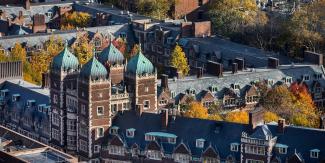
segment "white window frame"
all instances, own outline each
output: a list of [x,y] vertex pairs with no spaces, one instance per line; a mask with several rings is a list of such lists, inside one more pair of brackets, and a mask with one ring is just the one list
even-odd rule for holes
[[94,153],[99,153],[101,148],[101,146],[99,145],[94,145]]
[[[102,106],[97,106],[97,116],[100,116],[104,115],[104,107]],[[102,113],[99,112],[99,109],[102,109]]]
[[56,104],[58,103],[58,96],[59,95],[55,94],[53,96],[53,103]]
[[79,150],[86,152],[88,152],[88,142],[81,139],[79,139]]
[[[96,130],[97,139],[98,138],[104,137],[105,133],[103,132],[105,132],[103,127],[98,127]],[[101,133],[100,130],[102,130],[102,134],[99,133]]]
[[196,139],[196,148],[204,148],[204,144],[205,140],[203,139]]
[[240,145],[236,143],[232,143],[230,146],[230,150],[236,152],[238,152],[239,146]]
[[[150,101],[149,100],[145,100],[143,103],[143,107],[145,111],[146,110],[150,108]],[[148,103],[147,106],[146,108],[146,103]]]
[[134,138],[135,129],[127,129],[126,132],[126,137],[130,138]]
[[305,81],[309,81],[310,79],[310,75],[307,75],[307,74],[303,76],[303,80]]
[[60,134],[59,130],[52,128],[52,138],[58,141],[60,141]]
[[59,114],[55,113],[52,113],[52,124],[56,126],[59,126],[60,124],[60,118]]
[[81,114],[86,115],[86,108],[85,104],[81,104]]
[[279,153],[282,154],[287,154],[287,148],[285,147],[279,147]]
[[310,153],[310,158],[319,158],[319,151],[313,150],[311,150]]

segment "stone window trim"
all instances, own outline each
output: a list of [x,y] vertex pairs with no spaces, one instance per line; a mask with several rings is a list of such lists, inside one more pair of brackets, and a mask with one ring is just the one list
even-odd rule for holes
[[239,148],[239,143],[231,143],[230,146],[230,150],[236,152],[238,152]]
[[97,116],[101,116],[104,115],[104,107],[102,106],[97,106]]
[[101,146],[99,145],[94,145],[94,153],[99,153],[101,148]]
[[149,100],[145,100],[143,103],[143,106],[145,110],[149,109],[150,107],[150,101]]
[[103,127],[99,127],[96,129],[96,134],[98,139],[99,138],[104,137],[104,128]]

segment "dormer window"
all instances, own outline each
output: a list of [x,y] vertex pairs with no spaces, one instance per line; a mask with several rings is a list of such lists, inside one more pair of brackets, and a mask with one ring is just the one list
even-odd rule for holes
[[145,141],[154,141],[155,139],[155,137],[151,135],[147,134],[145,136]]
[[240,88],[239,84],[233,84],[232,87],[234,90],[239,90]]
[[195,95],[195,89],[192,88],[188,90],[188,94],[193,95]]
[[310,80],[310,76],[308,75],[304,75],[303,78],[304,81],[309,81]]
[[315,76],[316,79],[321,79],[322,78],[322,74],[320,73],[316,73]]
[[167,40],[167,44],[172,44],[173,38],[174,37],[168,37]]
[[27,100],[26,106],[27,104],[28,107],[32,107],[34,105],[35,101],[36,100]]
[[269,86],[273,86],[274,82],[274,80],[272,79],[267,79],[267,83]]
[[230,146],[230,150],[236,152],[238,151],[239,147],[239,143],[231,143]]
[[19,101],[19,99],[20,95],[18,94],[13,94],[12,97],[12,101],[14,102]]
[[99,39],[97,39],[94,41],[95,47],[100,47],[101,45],[101,40]]
[[135,129],[133,128],[129,128],[131,129],[127,129],[126,132],[126,136],[129,138],[133,138],[134,136]]
[[175,98],[176,96],[176,92],[172,91],[171,92],[171,98]]
[[121,32],[120,35],[121,38],[126,38],[126,33],[125,32]]
[[318,158],[319,156],[320,150],[318,149],[312,149],[314,150],[310,150],[310,157],[313,158]]
[[212,93],[216,93],[218,91],[217,86],[213,85],[213,87],[212,85],[210,89]]
[[43,111],[43,107],[45,107],[45,104],[42,104],[38,105],[38,111],[41,112]]
[[285,77],[284,80],[285,84],[291,84],[292,82],[292,77]]
[[110,134],[115,135],[119,132],[118,131],[119,127],[115,126],[112,126],[110,129]]
[[3,90],[1,90],[1,97],[4,97],[8,94],[9,90],[7,89]]
[[201,139],[203,138],[199,139],[196,139],[196,147],[199,148],[204,148],[204,145],[205,139]]
[[278,147],[278,152],[281,154],[287,154],[287,150],[288,146],[286,145],[277,143],[275,146],[277,149]]

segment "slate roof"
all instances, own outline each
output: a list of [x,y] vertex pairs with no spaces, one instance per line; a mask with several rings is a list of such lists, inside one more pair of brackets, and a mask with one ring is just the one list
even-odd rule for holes
[[178,41],[181,46],[185,47],[184,52],[185,50],[188,56],[188,49],[193,48],[196,53],[197,58],[195,59],[201,62],[207,62],[211,56],[221,60],[225,68],[232,66],[230,65],[228,66],[230,60],[237,58],[244,58],[245,64],[249,67],[264,67],[267,65],[267,61],[268,57],[278,58],[280,62],[280,65],[285,64],[290,64],[291,60],[287,57],[276,53],[264,51],[263,50],[241,44],[235,43],[228,40],[223,39],[216,37],[208,37],[206,38],[182,38]]
[[[5,36],[0,38],[0,44],[5,50],[9,50],[12,46],[13,47],[16,42],[18,42],[22,44],[27,44],[27,42],[29,46],[41,45],[46,41],[53,35],[61,37],[64,40],[68,40],[69,45],[72,44],[74,39],[76,38],[77,30],[72,30],[68,31],[55,31],[51,33],[39,33],[26,35],[18,36]],[[105,35],[112,34],[116,37],[117,37],[123,32],[129,33],[129,25],[125,24],[123,25],[118,25],[104,26],[85,28],[85,30],[88,31],[88,34],[93,34],[97,32],[97,31]]]
[[[225,88],[231,88],[231,84],[238,84],[240,87],[240,92],[234,92],[239,95],[243,95],[248,87],[245,85],[248,85],[255,81],[272,80],[276,83],[278,81],[282,81],[286,77],[292,77],[292,81],[301,81],[304,74],[305,75],[310,75],[310,81],[305,81],[308,86],[312,85],[314,81],[318,81],[322,86],[325,86],[324,74],[322,66],[312,65],[282,65],[278,69],[258,68],[254,69],[250,69],[233,74],[230,72],[224,72],[223,77],[219,78],[215,76],[205,75],[199,79],[194,76],[185,77],[184,79],[168,79],[168,86],[170,90],[176,93],[176,99],[182,93],[186,93],[186,91],[190,89],[194,89],[199,96],[199,92],[203,90],[208,90],[212,86],[216,86],[218,91],[212,94],[217,98],[222,98],[224,94]],[[314,74],[323,74],[321,79],[317,79]],[[159,91],[161,92],[160,82],[158,82]],[[200,97],[196,97],[196,99],[200,99]]]
[[[118,114],[113,121],[113,125],[119,127],[118,133],[123,141],[127,144],[125,145],[130,148],[134,144],[139,145],[140,149],[144,150],[150,142],[144,140],[144,135],[149,132],[164,132],[177,135],[176,144],[170,144],[166,142],[157,141],[164,151],[166,153],[170,154],[178,147],[180,143],[184,143],[189,149],[194,157],[201,157],[201,154],[209,148],[207,147],[213,147],[213,148],[217,154],[218,152],[221,159],[225,159],[230,155],[234,156],[236,160],[240,160],[240,152],[234,152],[230,151],[230,143],[241,143],[241,136],[243,131],[249,132],[249,126],[245,124],[241,124],[219,121],[196,119],[183,117],[169,118],[169,123],[167,129],[162,129],[161,124],[161,115],[150,113],[144,113],[140,116],[136,116],[135,111],[127,111]],[[325,143],[323,140],[325,136],[325,130],[291,126],[286,126],[284,134],[277,133],[277,125],[271,124],[258,126],[252,133],[259,133],[260,130],[264,131],[264,129],[268,128],[268,134],[272,134],[273,137],[277,136],[277,143],[288,145],[288,154],[280,154],[274,153],[274,156],[280,157],[283,162],[285,162],[285,158],[293,155],[295,151],[301,153],[306,162],[318,162],[319,160],[309,158],[309,151],[316,148],[321,150],[320,159],[325,158],[324,150],[325,148]],[[133,138],[126,138],[125,131],[130,128],[137,129]],[[195,148],[196,139],[204,138],[205,140],[204,148]],[[213,153],[210,148],[209,153],[209,155]]]

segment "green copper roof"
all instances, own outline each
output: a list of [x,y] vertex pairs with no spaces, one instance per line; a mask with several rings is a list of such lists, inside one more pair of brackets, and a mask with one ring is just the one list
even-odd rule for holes
[[71,69],[77,69],[79,65],[79,61],[78,61],[77,57],[76,57],[68,50],[67,43],[66,44],[64,50],[61,51],[58,55],[53,58],[52,65],[52,69],[57,70],[66,70],[64,71]]
[[109,63],[118,63],[116,62],[122,63],[124,61],[124,57],[122,53],[111,43],[109,43],[111,44],[107,47],[99,54],[98,59],[102,64],[103,62],[103,64],[108,62]]
[[106,78],[108,73],[106,69],[95,57],[92,57],[82,68],[80,72],[80,75],[88,79],[94,80],[98,80],[100,78]]
[[142,54],[141,50],[139,50],[138,54],[130,59],[130,60],[127,65],[127,72],[129,73],[133,73],[139,75],[141,75],[147,73],[153,73],[154,71],[154,67],[152,63]]

